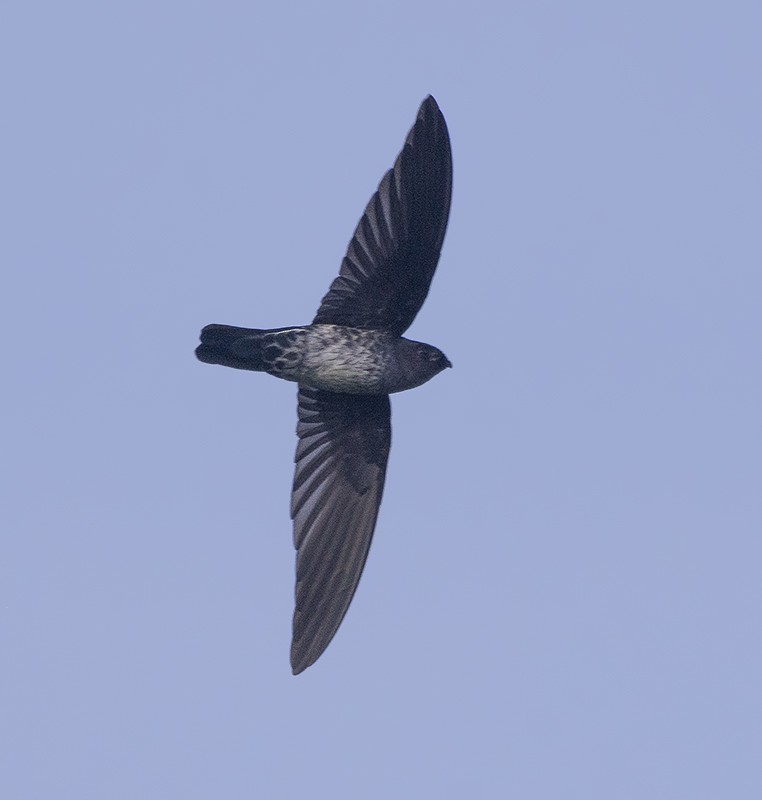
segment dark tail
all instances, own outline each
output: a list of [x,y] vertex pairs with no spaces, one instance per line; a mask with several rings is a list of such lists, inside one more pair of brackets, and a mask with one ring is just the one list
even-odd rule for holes
[[262,357],[261,338],[262,330],[245,328],[216,324],[209,324],[201,330],[201,343],[195,351],[197,358],[202,362],[222,365],[239,369],[259,371],[264,369]]

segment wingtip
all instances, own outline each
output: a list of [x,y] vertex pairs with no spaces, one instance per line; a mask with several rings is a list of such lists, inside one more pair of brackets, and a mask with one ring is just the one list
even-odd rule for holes
[[435,112],[441,113],[441,109],[440,109],[436,100],[430,93],[422,102],[419,111],[419,115],[423,114],[428,110]]
[[322,653],[324,649],[315,654],[310,647],[305,647],[301,637],[297,638],[295,634],[291,641],[290,654],[290,664],[293,676],[298,675],[314,664]]
[[290,662],[292,673],[295,677],[300,674],[313,664],[316,659],[309,660],[304,658],[303,655],[300,656],[292,651]]
[[414,145],[416,139],[420,137],[436,142],[445,147],[448,152],[447,158],[449,159],[449,135],[446,122],[443,113],[432,95],[428,95],[420,105],[415,124],[410,130],[406,139],[406,145]]

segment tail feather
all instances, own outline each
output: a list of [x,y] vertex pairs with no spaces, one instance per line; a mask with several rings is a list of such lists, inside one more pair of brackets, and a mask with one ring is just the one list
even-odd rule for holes
[[265,369],[262,356],[261,335],[265,331],[218,324],[209,324],[201,330],[201,343],[197,348],[195,352],[198,359],[205,363],[217,364],[240,369],[259,371]]

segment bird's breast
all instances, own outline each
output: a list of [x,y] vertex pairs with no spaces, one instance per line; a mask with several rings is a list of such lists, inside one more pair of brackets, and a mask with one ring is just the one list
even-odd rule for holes
[[310,329],[306,350],[301,369],[300,383],[329,391],[360,394],[376,394],[383,393],[384,378],[390,358],[390,348],[387,340],[389,336],[380,332],[330,325],[313,325]]

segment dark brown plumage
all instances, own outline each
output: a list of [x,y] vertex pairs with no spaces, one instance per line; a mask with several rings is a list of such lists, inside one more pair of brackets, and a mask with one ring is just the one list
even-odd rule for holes
[[204,362],[269,373],[299,383],[296,465],[291,506],[297,575],[291,661],[295,675],[314,663],[331,641],[348,608],[364,568],[381,501],[391,440],[389,393],[420,385],[451,364],[437,347],[402,338],[426,298],[436,268],[448,220],[452,180],[451,152],[446,123],[433,97],[426,98],[394,166],[384,176],[358,224],[339,271],[310,326],[264,330],[211,325],[204,328],[196,355]]

